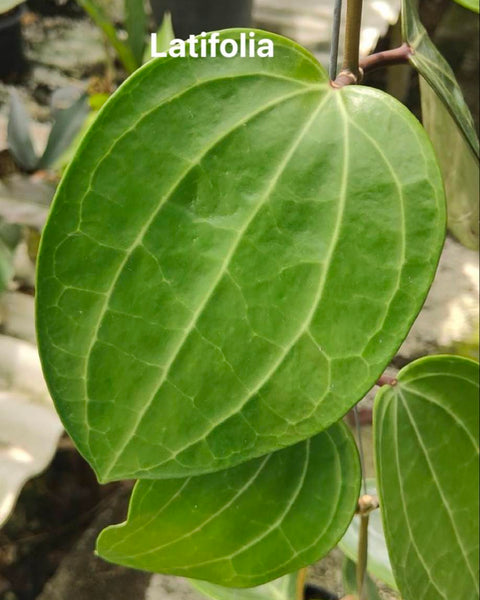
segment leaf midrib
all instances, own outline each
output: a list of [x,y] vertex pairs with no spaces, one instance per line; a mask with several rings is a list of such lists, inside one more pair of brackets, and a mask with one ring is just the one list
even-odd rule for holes
[[[240,230],[227,254],[215,279],[208,293],[199,305],[185,331],[166,365],[162,376],[153,393],[138,413],[138,417],[135,421],[133,427],[123,443],[116,452],[104,473],[104,477],[108,478],[120,457],[137,431],[143,418],[152,404],[158,391],[168,378],[169,372],[186,340],[195,327],[205,307],[225,274],[232,259],[245,232],[267,200],[275,187],[289,162],[312,123],[320,112],[324,104],[328,101],[331,93],[327,93],[309,118],[292,145],[288,149],[286,154],[275,174],[252,212]],[[182,452],[210,434],[221,423],[241,409],[235,408],[234,412],[229,414],[211,427],[208,431],[203,433],[201,437],[176,450],[167,460],[173,460]],[[262,378],[261,387],[255,386],[253,390],[242,404],[262,387],[265,381],[269,379],[271,375],[270,369],[266,379]],[[274,372],[301,334],[294,339],[293,344],[288,346],[286,351],[282,352],[280,362],[275,364]]]
[[[98,467],[98,463],[93,455],[90,440],[90,433],[91,429],[88,410],[89,406],[89,397],[87,387],[89,362],[92,350],[98,339],[98,335],[105,315],[119,279],[135,248],[141,244],[149,228],[161,209],[191,170],[219,143],[226,137],[249,121],[272,108],[300,95],[310,93],[324,89],[323,85],[311,86],[298,90],[269,102],[253,112],[247,115],[232,127],[215,139],[207,148],[203,148],[200,154],[188,167],[165,195],[162,202],[157,205],[149,218],[139,232],[134,241],[125,252],[125,256],[117,268],[109,290],[105,295],[95,328],[92,333],[92,339],[85,356],[85,366],[82,378],[85,382],[85,420],[87,432],[87,444],[92,460]],[[90,189],[94,176],[100,165],[99,163],[91,176],[85,197]],[[118,144],[121,138],[117,138],[109,153]],[[120,137],[122,137],[135,128],[135,124]],[[107,152],[102,159],[103,160],[109,155]],[[154,110],[159,110],[157,105]]]

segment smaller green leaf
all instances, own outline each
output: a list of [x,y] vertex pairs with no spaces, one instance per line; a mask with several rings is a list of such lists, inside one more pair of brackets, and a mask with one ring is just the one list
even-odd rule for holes
[[[345,594],[350,594],[357,595],[356,565],[356,563],[347,557],[346,557],[343,564],[342,571],[342,575],[344,590]],[[377,586],[367,573],[364,585],[368,599],[369,600],[381,600]]]
[[[381,508],[372,512],[369,519],[368,540],[368,572],[394,589],[397,589],[391,566],[383,530],[381,514]],[[358,556],[359,517],[355,516],[341,541],[340,540],[339,546],[346,556],[355,563]],[[367,479],[367,493],[373,496],[377,496],[377,491],[374,479]]]
[[432,600],[473,599],[478,597],[479,524],[478,520],[479,430],[479,383],[478,362],[454,356],[432,356],[415,361],[400,371],[397,385],[382,387],[376,398],[374,415],[377,476],[386,539],[395,579],[404,600]]
[[7,139],[10,152],[20,167],[27,171],[31,171],[35,169],[38,161],[33,145],[29,130],[30,119],[28,114],[16,91],[13,88],[10,92],[10,107],[7,131]]
[[97,551],[106,560],[134,568],[205,580],[224,586],[240,588],[257,586],[315,562],[335,546],[350,522],[357,504],[360,479],[358,455],[354,441],[347,427],[339,423],[309,440],[230,469],[211,474],[184,479],[156,480],[140,480],[134,489],[126,523],[105,529],[98,538]]
[[46,169],[52,167],[60,157],[70,146],[81,129],[89,113],[89,106],[86,94],[83,93],[67,108],[60,109],[56,111],[55,121],[51,130],[45,150],[38,164],[38,168]]
[[145,42],[147,27],[147,14],[145,9],[144,0],[124,0],[125,12],[125,24],[128,36],[128,43],[133,55],[137,62],[138,66],[142,65],[142,60],[145,47]]
[[479,13],[480,11],[480,5],[479,0],[455,0],[456,3],[474,12]]
[[215,600],[293,600],[295,597],[296,589],[297,573],[293,573],[258,587],[246,589],[237,589],[227,588],[207,582],[194,580],[189,580],[192,586],[208,598]]
[[449,113],[430,86],[420,76],[420,84],[423,124],[435,148],[443,176],[446,191],[448,214],[448,227],[455,237],[464,245],[473,249],[478,249],[479,239],[479,163],[470,150],[466,141]]
[[410,46],[413,52],[410,57],[410,62],[414,67],[426,80],[446,107],[459,127],[475,156],[479,158],[479,142],[472,116],[451,68],[430,39],[426,30],[420,20],[414,0],[402,0],[402,26],[403,38]]

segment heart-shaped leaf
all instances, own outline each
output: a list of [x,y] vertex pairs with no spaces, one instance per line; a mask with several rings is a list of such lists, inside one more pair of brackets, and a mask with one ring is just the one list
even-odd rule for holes
[[463,96],[452,69],[430,39],[426,30],[420,20],[415,2],[411,0],[402,0],[402,22],[403,38],[410,46],[413,51],[409,59],[411,63],[432,88],[444,104],[453,117],[477,159],[479,156],[479,142],[472,116]]
[[137,482],[133,493],[126,523],[105,529],[99,536],[96,549],[103,558],[116,563],[144,570],[196,578],[231,587],[254,587],[308,565],[327,553],[337,542],[349,524],[357,504],[360,482],[359,462],[355,442],[344,424],[336,424],[314,438],[228,470],[185,479]]
[[374,415],[375,423],[377,472],[386,539],[396,581],[404,600],[433,600],[459,598],[472,599],[478,597],[478,400],[479,384],[477,363],[460,357],[436,356],[415,361],[401,371],[396,386],[384,386],[377,396]]
[[294,600],[296,592],[297,574],[290,574],[261,586],[248,589],[236,589],[228,588],[207,582],[203,581],[191,581],[192,586],[208,598],[215,600]]
[[[309,53],[284,38],[258,32],[275,44],[275,58],[154,59],[133,75],[105,105],[82,144],[59,188],[43,237],[38,266],[37,321],[40,351],[48,383],[65,426],[101,479],[182,477],[226,468],[308,438],[334,423],[371,388],[405,337],[424,300],[435,271],[443,241],[445,222],[443,188],[437,162],[425,133],[406,108],[380,91],[352,86],[336,91],[329,86],[326,73]],[[222,37],[238,39],[245,31],[229,30]]]
[[[384,582],[394,589],[398,589],[393,576],[384,534],[381,514],[380,509],[372,512],[369,517],[368,532],[368,570],[370,574]],[[339,546],[344,553],[354,564],[358,559],[359,517],[355,516],[342,539],[339,543]],[[367,489],[369,495],[377,496],[376,484],[374,479],[367,479]]]
[[478,249],[479,241],[479,162],[473,155],[467,143],[450,114],[430,86],[420,76],[420,83],[423,124],[432,142],[437,154],[443,175],[447,198],[448,225],[449,229],[462,244],[473,249]]

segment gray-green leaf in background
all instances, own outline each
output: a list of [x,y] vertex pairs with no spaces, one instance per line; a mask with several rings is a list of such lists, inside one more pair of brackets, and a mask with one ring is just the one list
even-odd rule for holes
[[294,600],[296,592],[297,577],[297,573],[293,573],[255,588],[239,589],[228,588],[204,581],[190,580],[191,585],[200,592],[207,598],[214,600]]
[[133,493],[126,523],[105,529],[100,535],[97,544],[97,552],[105,559],[128,567],[210,581],[217,584],[236,588],[257,586],[313,563],[335,546],[350,522],[356,508],[360,484],[359,460],[354,440],[346,426],[339,423],[311,439],[269,455],[217,473],[182,479],[137,482]]
[[16,90],[12,88],[10,91],[10,99],[9,114],[7,128],[7,136],[8,148],[14,159],[20,167],[27,171],[35,170],[38,160],[33,144],[30,132],[30,118]]
[[[371,512],[369,517],[368,538],[368,563],[367,568],[369,573],[381,580],[392,588],[397,589],[390,562],[384,534],[381,513],[381,508]],[[356,514],[339,544],[340,548],[346,556],[355,563],[358,559],[359,518]],[[373,496],[377,496],[377,491],[374,479],[367,479],[367,493]]]
[[456,356],[432,356],[415,361],[400,371],[397,385],[382,387],[376,398],[374,415],[377,474],[385,533],[395,579],[404,600],[432,600],[473,599],[478,597],[478,470],[479,380],[478,363]]
[[90,111],[86,93],[75,90],[72,91],[67,88],[56,92],[65,92],[65,97],[66,103],[58,107],[53,106],[52,109],[54,120],[49,136],[46,148],[36,167],[38,169],[47,169],[53,167],[57,161],[68,148],[80,131]]
[[461,133],[452,117],[436,94],[425,80],[420,76],[420,85],[422,109],[422,121],[435,149],[443,175],[447,199],[448,227],[455,237],[464,245],[473,249],[478,249],[479,241],[479,161],[472,153],[464,137]]
[[[230,467],[306,439],[339,420],[374,384],[405,337],[421,307],[433,278],[444,239],[445,217],[443,185],[434,153],[424,130],[404,106],[380,91],[353,85],[333,91],[325,71],[306,50],[277,35],[256,32],[275,43],[275,58],[156,59],[141,68],[110,98],[87,133],[58,190],[42,240],[38,265],[37,320],[40,352],[48,385],[68,432],[102,481],[126,478],[165,478],[195,475]],[[242,30],[227,30],[221,35],[238,40]]]
[[403,38],[410,46],[413,51],[409,59],[412,65],[429,84],[444,104],[461,130],[472,151],[477,158],[479,157],[479,142],[472,116],[451,68],[430,39],[426,30],[420,20],[414,0],[402,0],[402,26]]

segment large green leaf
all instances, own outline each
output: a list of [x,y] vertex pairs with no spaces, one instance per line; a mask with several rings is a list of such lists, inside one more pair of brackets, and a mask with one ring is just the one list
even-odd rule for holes
[[443,175],[447,198],[448,225],[450,230],[461,243],[470,248],[477,249],[479,242],[479,162],[473,155],[453,119],[431,87],[420,77],[420,83],[423,123],[436,151]]
[[430,39],[427,32],[421,22],[418,13],[414,0],[402,0],[402,20],[403,38],[409,44],[413,51],[409,59],[411,63],[425,79],[445,105],[462,132],[471,149],[478,159],[479,153],[479,142],[472,116],[451,68]]
[[360,470],[355,442],[344,424],[336,424],[314,438],[222,472],[183,479],[138,482],[133,493],[126,523],[108,528],[100,534],[97,544],[98,554],[109,561],[144,570],[185,576],[233,587],[251,587],[279,577],[314,562],[330,550],[345,531],[355,511],[360,485]]
[[377,396],[374,415],[375,423],[377,472],[386,539],[396,581],[404,600],[475,599],[478,594],[478,363],[460,357],[436,356],[415,361],[400,372],[397,385],[383,387]]
[[[381,514],[381,509],[372,512],[369,517],[368,536],[368,570],[370,574],[384,582],[394,589],[397,589],[394,577],[392,571],[384,534]],[[358,545],[360,525],[359,520],[359,516],[355,516],[342,539],[339,543],[339,546],[346,556],[354,563],[358,560]],[[367,489],[369,495],[376,496],[377,494],[375,480],[367,479]]]
[[243,589],[238,589],[228,588],[207,582],[203,581],[191,581],[192,586],[208,598],[215,600],[294,600],[296,592],[297,574],[293,573],[255,588]]
[[[286,39],[272,35],[276,58],[160,59],[151,61],[131,77],[108,101],[87,134],[58,191],[44,232],[38,267],[37,321],[40,351],[46,378],[65,426],[102,481],[123,478],[181,477],[227,468],[310,437],[336,421],[371,388],[403,340],[423,302],[435,271],[444,238],[445,212],[441,176],[427,135],[406,108],[380,91],[352,86],[336,91],[329,86],[327,75],[310,54]],[[241,32],[232,29],[222,35],[237,38]]]

